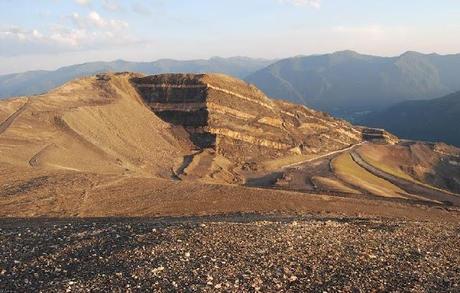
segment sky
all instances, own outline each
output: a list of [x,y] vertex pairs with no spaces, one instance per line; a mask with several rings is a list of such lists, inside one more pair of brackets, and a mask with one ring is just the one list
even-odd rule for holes
[[93,61],[109,61],[119,59],[134,61],[151,61],[163,58],[184,59],[198,59],[219,56],[223,57],[240,56],[263,58],[284,58],[292,56],[328,53],[343,50],[354,50],[362,53],[386,56],[398,55],[406,51],[447,54],[460,52],[460,0],[131,0],[0,0],[0,74],[42,69],[54,69],[62,66]]

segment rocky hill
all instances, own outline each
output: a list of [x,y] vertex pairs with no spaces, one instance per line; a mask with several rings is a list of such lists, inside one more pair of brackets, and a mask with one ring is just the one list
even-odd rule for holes
[[285,156],[292,154],[319,154],[347,147],[361,141],[361,132],[346,122],[335,119],[323,113],[312,110],[305,107],[269,99],[257,88],[239,80],[222,75],[211,75],[159,75],[142,78],[135,78],[131,81],[139,91],[145,102],[156,114],[166,122],[185,127],[194,143],[201,148],[215,147],[218,153],[240,162],[257,161]]
[[125,75],[112,75],[109,79],[93,77],[75,80],[44,95],[2,101],[0,119],[5,119],[0,130],[1,152],[5,154],[0,161],[17,166],[41,169],[73,170],[80,172],[113,173],[119,174],[130,173],[156,175],[162,177],[169,176],[171,165],[186,152],[172,134],[169,125],[151,113],[144,105],[141,99],[129,81],[131,74]]
[[349,124],[304,107],[270,100],[258,89],[234,78],[222,75],[159,75],[146,77],[128,73],[102,75],[75,80],[45,95],[2,101],[0,118],[5,119],[1,126],[0,150],[8,156],[2,157],[2,161],[23,166],[41,167],[92,172],[148,174],[168,178],[174,175],[174,170],[182,170],[198,152],[209,151],[211,157],[219,156],[232,166],[246,164],[256,165],[262,161],[295,155],[319,154],[347,147],[361,141],[361,133]]

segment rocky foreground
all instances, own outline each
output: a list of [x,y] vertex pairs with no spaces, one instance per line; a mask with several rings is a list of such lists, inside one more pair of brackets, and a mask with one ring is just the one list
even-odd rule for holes
[[377,219],[306,217],[287,218],[271,216],[238,215],[237,216],[196,218],[50,220],[0,220],[0,291],[109,291],[228,291],[232,292],[251,291],[306,291],[323,292],[346,291],[356,292],[381,291],[397,291],[460,292],[460,224]]

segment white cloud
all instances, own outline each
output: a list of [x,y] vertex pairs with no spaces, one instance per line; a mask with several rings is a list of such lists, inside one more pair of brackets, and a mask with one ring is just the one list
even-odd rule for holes
[[32,29],[27,29],[13,26],[7,27],[0,27],[0,56],[14,56],[38,53],[59,53],[78,50],[85,50],[98,48],[102,47],[107,48],[121,46],[134,43],[138,41],[136,37],[126,31],[129,26],[127,22],[120,20],[104,18],[96,12],[92,10],[87,16],[82,16],[77,13],[73,13],[70,17],[72,25],[63,23],[51,26],[44,30]]
[[122,10],[122,6],[120,4],[118,0],[100,0],[96,1],[92,0],[74,0],[75,3],[82,6],[90,7],[94,6],[90,4],[98,4],[103,8],[108,11],[112,12]]
[[126,22],[121,20],[111,19],[106,19],[101,16],[96,11],[92,11],[86,16],[82,16],[75,12],[70,16],[75,25],[80,28],[97,29],[119,30],[127,28],[130,25]]
[[24,40],[28,38],[29,36],[33,36],[33,32],[24,30],[24,29],[17,27],[11,27],[7,28],[4,28],[0,30],[0,36],[5,38],[8,37],[15,37],[20,40]]
[[80,5],[89,5],[91,1],[92,0],[75,0],[76,3]]
[[320,8],[321,4],[321,0],[279,0],[277,1],[284,4],[288,4],[296,6],[310,6],[316,8]]
[[102,0],[102,5],[106,10],[113,11],[119,11],[121,8],[120,4],[115,0]]
[[32,53],[55,52],[69,45],[64,40],[60,40],[58,35],[54,35],[46,36],[41,32],[35,29],[29,30],[18,27],[0,28],[0,56],[14,56]]

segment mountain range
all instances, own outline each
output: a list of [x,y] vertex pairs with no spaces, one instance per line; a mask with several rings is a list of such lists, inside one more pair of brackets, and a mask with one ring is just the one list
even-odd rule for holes
[[95,62],[69,66],[52,71],[34,71],[0,76],[0,99],[15,96],[33,95],[43,93],[75,78],[88,76],[103,72],[117,72],[128,71],[148,74],[169,73],[196,73],[217,72],[227,74],[244,80],[255,85],[270,97],[283,99],[323,111],[359,124],[385,128],[404,138],[434,141],[443,141],[460,146],[460,136],[453,126],[459,123],[455,95],[443,99],[429,100],[460,91],[460,54],[452,55],[424,54],[410,51],[396,57],[384,57],[365,55],[350,51],[342,51],[331,54],[292,57],[278,61],[243,57],[224,58],[216,57],[206,60],[198,60],[182,61],[167,59],[150,62],[131,62],[120,60],[109,62]]
[[460,90],[460,54],[454,55],[423,54],[416,52],[408,52],[396,57],[383,57],[364,55],[351,51],[342,51],[331,54],[307,56],[300,56],[281,60],[262,69],[247,77],[247,81],[256,85],[268,95],[272,97],[283,98],[292,102],[301,103],[313,108],[324,111],[353,120],[357,113],[371,111],[380,110],[402,101],[418,99],[433,99]]
[[152,62],[131,62],[122,60],[118,60],[110,62],[93,62],[63,67],[53,71],[49,71],[41,70],[0,76],[0,99],[15,96],[34,95],[43,93],[76,78],[81,77],[88,76],[103,72],[120,72],[124,71],[139,72],[147,74],[170,73],[199,73],[214,72],[227,74],[239,78],[243,78],[252,73],[274,62],[274,60],[257,59],[244,57],[234,57],[228,58],[214,57],[207,60],[193,60],[183,61],[168,59],[164,59]]
[[453,93],[444,97],[430,100],[422,100],[401,102],[384,110],[367,114],[359,119],[358,123],[371,126],[384,128],[402,137],[411,139],[431,141],[441,141],[455,145],[460,146],[460,92]]
[[398,103],[409,100],[421,100],[437,98],[460,90],[460,54],[452,55],[424,54],[416,52],[408,52],[396,57],[384,57],[365,55],[350,51],[341,51],[332,54],[300,56],[279,60],[256,59],[244,57],[223,58],[217,57],[206,60],[196,60],[184,61],[165,59],[152,62],[131,62],[120,60],[109,62],[94,62],[64,67],[53,71],[34,71],[0,76],[0,98],[16,96],[40,94],[78,77],[88,76],[103,72],[117,72],[128,71],[148,74],[171,73],[222,73],[242,79],[255,85],[272,98],[280,98],[332,114],[353,121],[363,113],[382,110]]

